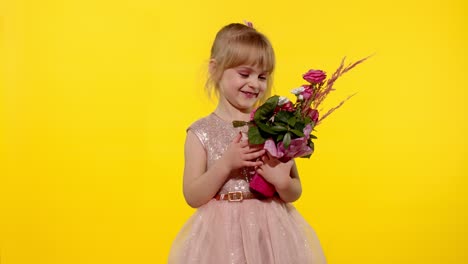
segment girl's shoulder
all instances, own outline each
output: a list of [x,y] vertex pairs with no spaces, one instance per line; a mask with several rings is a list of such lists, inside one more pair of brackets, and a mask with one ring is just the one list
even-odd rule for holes
[[190,125],[186,130],[187,132],[189,131],[196,135],[196,136],[205,149],[208,143],[208,139],[211,138],[212,131],[214,126],[214,118],[213,113],[210,114],[197,120]]
[[209,141],[214,141],[218,142],[223,140],[226,137],[231,138],[236,132],[236,130],[231,123],[225,121],[212,112],[210,114],[195,121],[187,128],[187,132],[189,131],[195,134],[198,138],[201,141],[202,145],[206,147]]
[[195,121],[187,128],[187,131],[190,131],[189,130],[194,132],[200,130],[206,130],[206,128],[210,126],[213,122],[213,113],[210,114]]

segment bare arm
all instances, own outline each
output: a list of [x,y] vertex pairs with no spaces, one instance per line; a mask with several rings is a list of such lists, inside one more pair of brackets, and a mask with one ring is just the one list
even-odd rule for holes
[[196,208],[206,203],[213,198],[221,187],[225,182],[232,171],[245,166],[259,166],[263,163],[260,161],[252,162],[257,158],[264,154],[264,150],[259,148],[253,148],[249,147],[247,142],[240,141],[241,135],[236,136],[220,159],[215,162],[208,170],[207,167],[207,157],[206,152],[196,135],[189,130],[187,134],[185,145],[185,162],[183,188],[184,196],[187,203],[192,207]]
[[302,188],[297,168],[295,163],[293,159],[285,163],[283,163],[274,158],[269,158],[266,154],[263,159],[265,164],[256,171],[265,178],[269,182],[274,185],[281,198],[284,202],[293,202],[297,200],[301,196],[302,192]]

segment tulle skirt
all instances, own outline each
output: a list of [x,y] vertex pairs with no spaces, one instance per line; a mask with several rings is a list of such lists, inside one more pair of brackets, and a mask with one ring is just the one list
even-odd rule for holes
[[247,199],[239,202],[218,201],[214,199],[200,207],[184,226],[173,243],[169,257],[169,264],[250,264],[325,264],[326,260],[316,234],[312,228],[291,204],[287,204],[278,199],[259,200],[255,199]]

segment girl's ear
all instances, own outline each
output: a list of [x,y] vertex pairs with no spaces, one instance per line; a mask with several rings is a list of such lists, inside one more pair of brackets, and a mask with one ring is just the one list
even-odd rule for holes
[[211,76],[215,71],[216,67],[216,63],[215,59],[210,59],[209,64],[209,72]]

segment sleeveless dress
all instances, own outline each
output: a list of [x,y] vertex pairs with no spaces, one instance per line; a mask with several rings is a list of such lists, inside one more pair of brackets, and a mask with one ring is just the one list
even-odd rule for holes
[[[245,199],[239,202],[213,199],[197,209],[195,213],[186,223],[177,236],[172,246],[169,256],[169,264],[304,264],[325,264],[326,260],[316,234],[312,228],[292,205],[284,202],[277,197],[264,200],[252,199]],[[213,113],[193,123],[189,128],[199,139],[207,154],[207,167],[212,166],[215,161],[220,158],[235,136],[240,132],[247,132],[247,127],[234,128],[232,124]],[[224,194],[235,191],[249,192],[249,181],[254,171],[248,168],[244,168],[231,174],[217,194]]]

